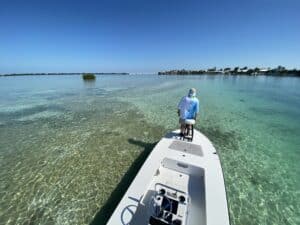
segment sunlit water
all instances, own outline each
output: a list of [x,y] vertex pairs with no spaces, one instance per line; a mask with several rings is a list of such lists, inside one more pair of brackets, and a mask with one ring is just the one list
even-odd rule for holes
[[232,225],[271,224],[300,224],[300,78],[242,77],[220,76],[158,76],[154,75],[126,76],[97,76],[96,82],[84,83],[80,76],[50,76],[10,77],[0,78],[0,224],[58,224],[104,224],[122,194],[126,189],[137,170],[155,143],[167,132],[177,127],[176,105],[181,97],[186,94],[190,87],[197,87],[201,108],[197,128],[205,134],[214,144],[220,155],[224,172],[231,220]]

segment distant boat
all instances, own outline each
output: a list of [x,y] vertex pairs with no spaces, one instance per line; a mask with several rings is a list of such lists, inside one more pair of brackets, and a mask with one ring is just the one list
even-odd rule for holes
[[179,131],[175,131],[168,134],[155,146],[118,205],[108,222],[109,225],[197,225],[229,225],[229,220],[225,188],[222,170],[219,158],[215,149],[210,141],[202,134],[198,131],[194,129],[194,139],[190,142],[181,139],[179,135]]

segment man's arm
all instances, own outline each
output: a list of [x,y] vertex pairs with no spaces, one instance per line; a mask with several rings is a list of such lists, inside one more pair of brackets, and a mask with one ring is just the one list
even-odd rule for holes
[[199,112],[199,107],[200,109],[199,105],[199,101],[197,99],[197,102],[195,106],[195,110],[194,119],[195,121]]
[[179,117],[180,115],[180,110],[182,106],[184,97],[182,97],[182,98],[178,104],[177,109],[177,113]]

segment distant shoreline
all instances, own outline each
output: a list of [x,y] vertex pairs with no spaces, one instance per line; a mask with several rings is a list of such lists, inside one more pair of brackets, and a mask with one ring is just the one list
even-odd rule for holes
[[184,70],[186,69],[178,70],[172,70],[160,72],[158,72],[158,75],[234,75],[232,76],[239,75],[256,76],[260,75],[267,76],[287,76],[300,77],[300,70],[294,69],[290,70],[285,68],[286,67],[279,66],[276,68],[257,68],[259,67],[253,68],[244,67],[242,68],[236,67],[232,69],[233,68],[226,67],[228,68],[222,68],[218,69],[215,67],[210,69],[204,70]]
[[[233,69],[229,68],[219,69],[214,68],[205,70],[184,70],[186,69],[178,70],[172,70],[159,72],[154,74],[160,75],[177,76],[182,76],[191,75],[189,76],[198,75],[220,75],[243,76],[265,76],[288,77],[300,77],[300,70],[295,69],[289,70],[283,67],[279,66],[277,68],[271,69],[258,68],[250,69],[246,67],[242,68],[236,67]],[[18,73],[4,74],[0,74],[0,77],[27,76],[46,76],[50,75],[50,76],[79,75],[87,74],[87,72],[76,72],[74,73]],[[130,75],[130,73],[125,72],[117,73],[111,72],[113,73],[107,73],[100,72],[91,74],[98,75]],[[135,75],[143,75],[141,74],[135,73]]]
[[[56,75],[79,75],[86,74],[86,72],[82,73],[20,73],[4,74],[0,74],[0,76],[4,77],[13,76],[39,76]],[[94,73],[92,74],[99,75],[129,75],[129,73]]]
[[158,74],[158,76],[243,76],[254,77],[259,76],[276,77],[300,77],[300,74],[266,74],[259,74],[255,75],[243,74],[234,74],[226,73],[228,74],[220,73],[203,73],[199,74],[193,73],[188,73],[184,74]]

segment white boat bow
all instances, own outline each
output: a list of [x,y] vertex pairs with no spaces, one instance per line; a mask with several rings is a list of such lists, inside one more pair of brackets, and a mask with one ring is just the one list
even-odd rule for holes
[[118,205],[108,222],[109,225],[180,225],[229,225],[229,220],[225,188],[222,170],[218,154],[210,141],[203,134],[196,130],[194,132],[194,137],[192,142],[180,140],[178,130],[168,134],[158,142],[150,154]]

